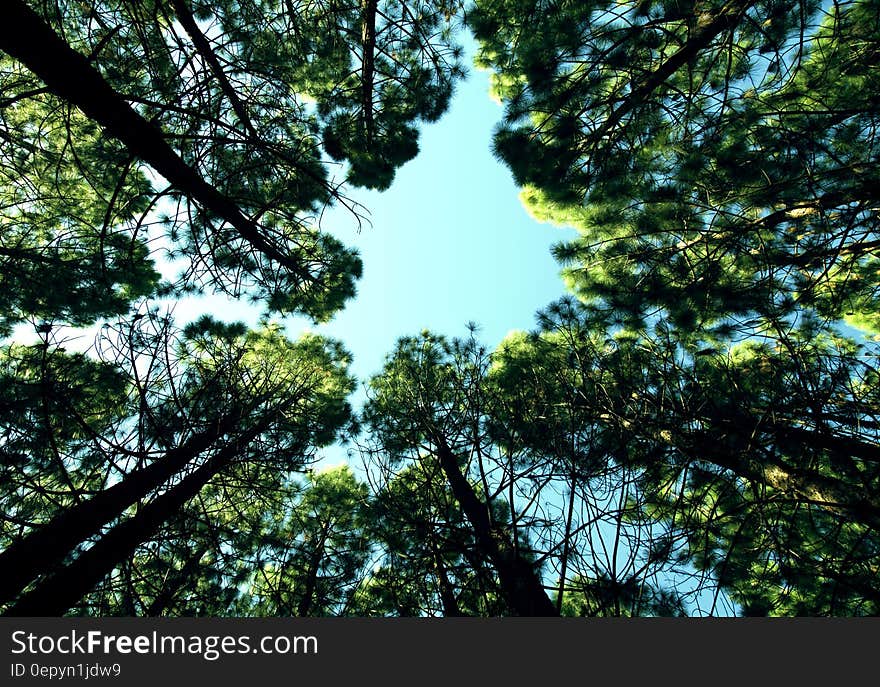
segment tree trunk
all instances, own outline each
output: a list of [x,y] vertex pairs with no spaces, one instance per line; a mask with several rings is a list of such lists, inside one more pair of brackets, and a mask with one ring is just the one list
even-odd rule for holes
[[330,524],[329,520],[322,528],[320,537],[317,546],[311,553],[309,560],[309,565],[306,574],[303,593],[297,605],[296,614],[300,617],[307,617],[311,611],[314,594],[317,587],[317,577],[321,561],[324,556],[326,539],[329,535]]
[[240,414],[230,414],[223,417],[208,430],[195,435],[146,467],[132,472],[121,481],[99,493],[88,501],[76,505],[57,515],[47,523],[13,544],[0,554],[0,568],[3,572],[3,583],[0,587],[0,603],[6,603],[14,599],[24,588],[41,574],[50,571],[58,565],[82,543],[100,531],[101,527],[123,514],[126,509],[164,483],[212,445],[238,422]]
[[234,442],[227,445],[177,484],[153,500],[134,515],[115,526],[94,545],[69,564],[25,594],[3,614],[9,616],[60,616],[71,608],[122,561],[129,556],[180,510],[183,505],[197,494],[207,482],[236,458],[244,448],[265,428],[261,425],[250,429]]
[[82,54],[75,51],[21,0],[5,0],[3,7],[3,19],[0,23],[0,49],[19,61],[43,81],[53,94],[77,107],[87,116],[102,126],[107,134],[124,144],[132,154],[150,165],[174,186],[204,208],[232,225],[243,239],[257,251],[288,269],[307,284],[315,279],[304,266],[269,242],[254,222],[245,216],[235,202],[208,183],[169,146],[160,128],[143,117],[124,100]]
[[559,616],[557,610],[547,594],[532,564],[520,556],[504,533],[490,523],[488,506],[480,500],[460,470],[456,458],[444,440],[440,438],[434,441],[437,445],[437,455],[453,494],[473,527],[481,553],[491,560],[498,573],[501,586],[511,611],[520,616]]
[[377,0],[364,0],[363,5],[364,18],[363,18],[361,39],[362,45],[362,119],[364,126],[365,139],[370,152],[373,144],[373,100],[375,55]]
[[453,586],[448,576],[446,568],[436,542],[433,526],[429,535],[429,543],[432,555],[435,570],[437,575],[438,581],[439,594],[443,610],[444,617],[463,617],[465,614],[460,611]]

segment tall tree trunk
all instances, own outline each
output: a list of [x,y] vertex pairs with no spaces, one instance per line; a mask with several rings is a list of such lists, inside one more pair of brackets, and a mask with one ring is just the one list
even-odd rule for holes
[[474,529],[478,546],[483,554],[492,562],[498,573],[500,584],[510,609],[519,616],[559,616],[557,610],[547,594],[532,564],[520,556],[503,531],[493,525],[490,519],[488,506],[478,498],[473,488],[461,472],[455,456],[443,437],[435,437],[434,442],[437,446],[437,456],[454,496]]
[[362,81],[361,85],[362,93],[362,119],[364,126],[365,139],[369,150],[372,151],[374,122],[373,117],[373,94],[374,86],[376,26],[377,6],[377,0],[364,0],[363,5],[364,15],[362,25]]
[[215,443],[225,433],[232,429],[240,419],[240,413],[225,415],[208,430],[195,435],[146,467],[132,472],[120,482],[97,494],[88,501],[80,503],[60,513],[47,523],[13,544],[0,554],[0,568],[3,572],[3,582],[0,586],[0,603],[7,603],[15,598],[24,588],[41,574],[49,572],[58,565],[82,543],[98,532],[104,525],[123,514],[126,509],[160,486]]
[[85,56],[75,51],[21,0],[4,0],[3,19],[0,23],[0,49],[21,62],[45,83],[52,93],[75,106],[87,116],[102,126],[107,134],[124,144],[133,155],[147,163],[192,200],[233,226],[242,238],[257,251],[288,269],[305,283],[314,282],[314,277],[304,266],[269,242],[254,222],[245,216],[235,202],[208,183],[170,147],[159,127],[148,121],[130,106],[104,79]]
[[181,481],[145,506],[134,515],[116,525],[95,544],[69,564],[40,583],[24,595],[3,614],[10,616],[60,616],[71,608],[122,561],[129,556],[164,524],[176,514],[185,503],[196,495],[208,481],[235,459],[241,452],[265,427],[261,425],[250,429],[232,443],[228,444]]

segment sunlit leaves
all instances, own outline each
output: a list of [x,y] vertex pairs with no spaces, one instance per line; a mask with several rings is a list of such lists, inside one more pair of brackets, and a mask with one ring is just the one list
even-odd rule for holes
[[[874,60],[877,43],[875,2],[852,2],[830,8],[776,1],[732,3],[711,10],[653,3],[548,6],[502,2],[482,2],[468,18],[481,42],[481,61],[505,87],[506,120],[496,135],[495,149],[528,191],[524,201],[536,217],[576,226],[583,236],[558,250],[570,286],[584,301],[595,301],[636,319],[662,311],[682,328],[717,327],[727,317],[744,318],[756,311],[787,319],[798,308],[816,307],[822,316],[837,321],[873,302],[877,279],[834,278],[835,273],[863,273],[876,243],[876,142],[877,110]],[[535,72],[537,62],[548,72]]]
[[98,317],[124,314],[132,301],[155,290],[158,278],[141,223],[152,192],[146,177],[122,147],[102,137],[98,127],[51,95],[41,92],[40,84],[7,59],[0,62],[0,85],[5,99],[0,102],[0,130],[4,143],[0,163],[0,219],[3,229],[0,239],[0,293],[0,332],[8,334],[11,326],[29,317],[80,325],[89,323]]

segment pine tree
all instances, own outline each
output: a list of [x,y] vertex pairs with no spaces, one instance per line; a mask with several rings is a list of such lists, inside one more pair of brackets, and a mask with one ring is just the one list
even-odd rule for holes
[[[332,442],[348,418],[348,356],[339,344],[315,336],[289,342],[276,327],[255,331],[204,319],[180,331],[141,300],[210,290],[253,300],[268,314],[302,314],[318,322],[328,320],[354,293],[361,266],[359,256],[320,226],[317,219],[330,203],[357,209],[330,175],[331,159],[342,160],[351,183],[386,189],[398,168],[417,152],[417,124],[437,119],[446,108],[456,80],[463,75],[454,38],[454,4],[239,2],[33,3],[17,0],[7,5],[0,31],[0,266],[0,335],[8,336],[19,323],[33,322],[43,345],[3,347],[0,398],[3,464],[2,597],[7,613],[120,612],[167,613],[181,602],[168,588],[150,590],[133,582],[150,565],[162,565],[149,550],[168,552],[173,578],[194,580],[202,603],[224,578],[242,583],[256,562],[220,561],[210,534],[226,531],[230,547],[246,560],[254,542],[224,525],[230,513],[220,508],[197,528],[186,517],[228,480],[242,479],[241,498],[272,502],[271,490],[291,490],[291,471],[301,469],[319,446]],[[119,316],[86,355],[67,355],[57,334],[64,325],[80,326]],[[179,276],[164,282],[157,269],[169,258],[182,266]],[[315,597],[298,610],[309,614],[323,604],[314,574]],[[246,608],[250,602],[226,598],[227,608]],[[220,598],[199,608],[220,610]]]
[[[125,379],[127,396],[112,424],[83,426],[86,442],[62,443],[54,427],[48,426],[43,440],[59,464],[98,471],[88,492],[69,479],[47,495],[43,475],[27,456],[2,496],[12,513],[24,494],[32,493],[34,519],[21,522],[0,557],[4,571],[3,600],[8,603],[24,592],[6,611],[14,614],[57,615],[66,611],[137,548],[180,512],[208,483],[229,470],[254,462],[269,474],[283,475],[302,467],[315,448],[332,442],[350,415],[346,397],[353,383],[347,372],[348,356],[339,344],[310,334],[291,343],[276,328],[249,332],[241,325],[226,325],[205,318],[177,334],[167,319],[147,315],[121,330],[117,339],[108,332],[106,345],[117,347],[116,379]],[[83,553],[80,547],[97,538]],[[176,346],[178,357],[168,358]]]
[[780,319],[808,310],[832,321],[844,319],[872,332],[876,309],[877,181],[878,82],[874,64],[878,48],[877,4],[870,0],[824,6],[783,1],[696,4],[655,2],[534,4],[490,0],[480,3],[468,19],[481,43],[480,63],[494,70],[495,92],[506,103],[506,117],[496,134],[495,149],[523,187],[523,199],[538,218],[574,225],[582,236],[556,249],[571,289],[583,299],[604,303],[626,317],[641,321],[660,312],[681,328],[737,326],[751,334],[761,329],[748,321],[757,315]]

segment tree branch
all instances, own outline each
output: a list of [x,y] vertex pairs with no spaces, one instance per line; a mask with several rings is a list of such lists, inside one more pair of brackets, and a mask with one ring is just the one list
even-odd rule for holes
[[21,0],[8,0],[4,6],[4,19],[0,24],[0,49],[21,62],[43,81],[55,95],[72,104],[104,128],[107,134],[123,143],[134,156],[149,164],[173,185],[204,208],[232,225],[241,237],[257,251],[289,270],[304,282],[315,282],[315,277],[296,260],[269,242],[254,222],[245,216],[235,202],[208,183],[169,146],[161,129],[136,112],[105,80],[83,55],[75,51],[64,41],[32,10]]

